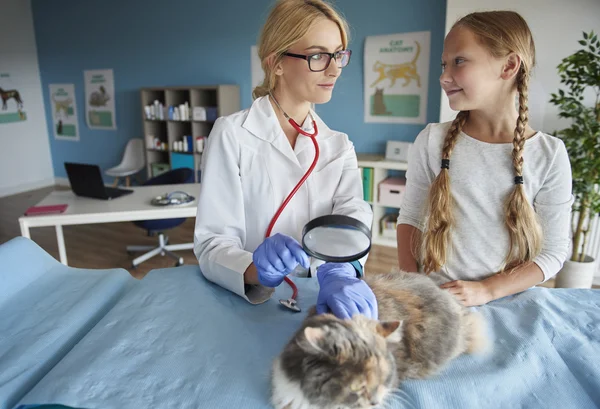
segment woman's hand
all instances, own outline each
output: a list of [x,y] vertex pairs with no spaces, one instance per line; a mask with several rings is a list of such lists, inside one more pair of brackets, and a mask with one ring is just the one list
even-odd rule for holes
[[352,265],[348,263],[325,263],[318,268],[317,272],[317,276],[320,287],[317,301],[316,312],[319,314],[330,312],[340,319],[349,319],[356,314],[362,314],[372,319],[378,319],[378,312],[377,301],[374,294],[366,282],[356,277],[356,271]]
[[440,288],[448,290],[452,294],[465,306],[477,306],[485,304],[493,300],[492,295],[487,285],[482,281],[468,281],[456,280],[441,285]]
[[281,284],[285,277],[295,269],[299,263],[307,270],[310,266],[309,258],[298,242],[293,238],[283,234],[278,233],[263,241],[253,253],[253,263],[256,267],[257,274],[257,278],[261,285],[268,287],[276,287]]

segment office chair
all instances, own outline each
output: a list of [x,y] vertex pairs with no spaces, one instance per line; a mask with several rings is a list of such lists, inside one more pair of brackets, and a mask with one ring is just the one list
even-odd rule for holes
[[[176,255],[173,251],[193,249],[193,243],[177,244],[168,244],[169,238],[164,235],[163,231],[179,226],[187,219],[185,218],[173,218],[169,219],[149,220],[136,221],[132,222],[136,226],[146,230],[149,236],[153,236],[158,234],[158,247],[134,245],[127,246],[127,251],[130,255],[136,252],[147,251],[146,253],[136,258],[132,262],[132,267],[135,268],[140,264],[160,253],[162,256],[167,255],[176,260],[175,266],[180,266],[184,263],[183,258]],[[164,173],[146,181],[143,185],[167,185],[187,183],[194,183],[194,171],[189,168],[179,168]]]

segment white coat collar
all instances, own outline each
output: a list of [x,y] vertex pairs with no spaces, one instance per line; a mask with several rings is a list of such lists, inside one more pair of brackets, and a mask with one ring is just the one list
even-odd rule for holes
[[[314,145],[309,138],[299,135],[294,151],[282,130],[275,112],[267,96],[256,98],[253,103],[242,126],[255,136],[272,144],[278,150],[291,160],[298,164],[296,155],[303,150]],[[321,142],[335,134],[312,109],[310,114],[302,125],[303,129],[309,132],[313,132],[312,125],[311,116],[316,122],[318,129],[317,141]]]

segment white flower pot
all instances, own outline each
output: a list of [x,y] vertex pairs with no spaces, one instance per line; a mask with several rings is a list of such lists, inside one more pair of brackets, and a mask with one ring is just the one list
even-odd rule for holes
[[583,262],[579,262],[568,260],[565,262],[562,268],[556,276],[555,285],[556,288],[591,288],[596,270],[596,263],[594,258],[586,255]]

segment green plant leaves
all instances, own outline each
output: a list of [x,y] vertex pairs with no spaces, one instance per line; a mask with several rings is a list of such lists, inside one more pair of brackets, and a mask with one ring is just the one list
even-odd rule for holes
[[[589,33],[583,32],[583,39],[578,42],[584,47],[571,55],[564,58],[557,67],[560,78],[560,82],[566,89],[559,89],[557,93],[552,93],[550,102],[559,108],[559,117],[572,120],[571,126],[555,133],[564,142],[570,158],[573,177],[573,193],[576,199],[572,210],[586,215],[589,210],[592,215],[600,213],[600,193],[597,188],[600,184],[600,57],[598,53],[600,45],[596,34],[592,31]],[[574,247],[573,258],[579,250],[579,244],[583,234],[583,229],[579,224],[573,235]],[[590,91],[595,97],[595,102],[590,106],[584,104],[585,97]]]

